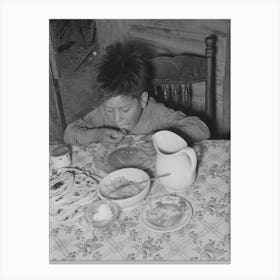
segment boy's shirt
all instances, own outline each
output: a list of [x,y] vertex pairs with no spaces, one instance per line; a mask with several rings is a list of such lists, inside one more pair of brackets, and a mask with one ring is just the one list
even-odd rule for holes
[[[134,128],[130,132],[130,134],[141,135],[151,134],[159,130],[170,129],[174,129],[178,132],[183,134],[187,139],[194,142],[208,139],[210,136],[209,130],[205,123],[201,121],[198,117],[192,116],[188,117],[182,111],[175,111],[164,106],[163,104],[159,103],[152,98],[150,98],[146,107],[144,108],[140,119]],[[101,105],[81,119],[78,120],[68,125],[65,132],[64,137],[64,142],[74,145],[80,145],[77,141],[77,133],[83,129],[107,127],[115,127],[114,123],[107,118],[106,113],[103,106]]]

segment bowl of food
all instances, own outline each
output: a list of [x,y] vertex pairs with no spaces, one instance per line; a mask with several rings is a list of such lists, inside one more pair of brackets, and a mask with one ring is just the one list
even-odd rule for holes
[[149,175],[144,171],[140,169],[134,168],[125,168],[114,171],[103,178],[99,185],[98,192],[101,198],[110,200],[116,203],[123,209],[131,208],[138,205],[147,195],[149,191],[150,187]]
[[93,226],[94,227],[98,227],[98,228],[107,226],[114,222],[118,217],[120,212],[120,207],[115,203],[109,200],[97,200],[84,207],[84,217],[87,223]]

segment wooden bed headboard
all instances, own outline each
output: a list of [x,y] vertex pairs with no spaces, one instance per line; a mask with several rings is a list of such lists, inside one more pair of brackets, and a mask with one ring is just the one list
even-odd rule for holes
[[205,91],[205,107],[203,114],[199,116],[202,117],[209,127],[213,137],[215,133],[215,48],[216,36],[210,36],[205,39],[205,56],[198,56],[191,54],[187,54],[175,56],[161,56],[151,59],[153,67],[153,76],[151,94],[155,99],[176,110],[181,110],[191,115],[193,111],[191,106],[192,102],[192,84],[195,83],[204,81],[206,82]]
[[[153,86],[151,90],[152,96],[159,101],[164,103],[168,107],[178,110],[184,111],[188,114],[198,114],[209,126],[213,135],[215,131],[216,117],[216,110],[215,106],[216,102],[216,44],[217,38],[214,34],[208,36],[201,34],[176,31],[172,30],[172,35],[168,29],[147,26],[131,25],[129,28],[129,37],[146,43],[155,52],[151,60],[153,67],[153,78],[152,82]],[[203,111],[196,112],[192,107],[192,84],[205,81],[205,95],[203,92],[205,102]]]
[[204,56],[198,56],[191,54],[187,55],[187,54],[175,56],[162,56],[156,57],[151,60],[153,67],[153,81],[152,79],[153,86],[152,93],[156,99],[165,103],[167,106],[174,107],[174,109],[189,110],[191,109],[191,84],[199,82],[206,81],[205,94],[205,114],[209,120],[214,121],[215,115],[215,110],[214,106],[215,102],[215,45],[216,39],[213,35],[206,38],[205,43],[206,47]]

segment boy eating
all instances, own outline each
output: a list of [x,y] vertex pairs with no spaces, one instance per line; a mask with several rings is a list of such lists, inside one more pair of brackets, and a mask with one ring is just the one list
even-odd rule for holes
[[[210,137],[209,127],[197,117],[193,116],[188,117],[182,111],[175,111],[166,107],[162,104],[155,101],[149,94],[148,90],[151,77],[149,61],[145,56],[140,47],[134,42],[127,41],[123,43],[116,43],[107,48],[106,52],[102,57],[97,68],[97,92],[101,105],[82,118],[68,125],[65,131],[64,140],[67,144],[78,145],[85,145],[95,142],[100,142],[106,145],[114,144],[118,143],[125,133],[140,135],[150,135],[160,130],[167,129],[175,129],[187,139],[192,142],[204,140]],[[151,143],[147,143],[146,149],[152,150]]]

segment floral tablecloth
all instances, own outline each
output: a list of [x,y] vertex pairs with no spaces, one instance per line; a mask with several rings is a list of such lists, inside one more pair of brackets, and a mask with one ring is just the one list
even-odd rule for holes
[[[141,211],[145,205],[146,201],[168,193],[158,181],[154,182],[147,198],[136,208],[130,211],[122,212],[118,220],[109,227],[101,229],[93,228],[86,223],[82,215],[73,221],[54,223],[50,220],[50,232],[49,255],[50,263],[110,263],[114,262],[121,263],[159,263],[163,262],[172,263],[223,262],[228,263],[230,259],[230,141],[224,140],[205,140],[194,145],[198,160],[198,171],[196,180],[193,185],[186,190],[177,194],[186,198],[191,204],[193,208],[193,215],[189,223],[177,231],[160,233],[151,231],[144,227],[140,218]],[[100,181],[107,173],[105,157],[110,151],[99,144],[93,144],[88,146],[73,147],[72,167],[80,169]],[[126,145],[133,145],[134,139],[127,139]],[[51,176],[56,175],[51,168]],[[153,163],[156,158],[151,157]],[[153,171],[153,164],[150,167]]]

